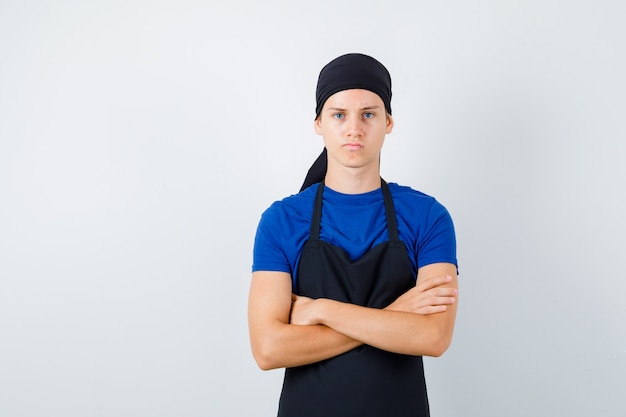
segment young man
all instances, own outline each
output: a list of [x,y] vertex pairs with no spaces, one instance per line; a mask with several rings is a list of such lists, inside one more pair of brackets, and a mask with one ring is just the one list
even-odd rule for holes
[[456,311],[457,289],[456,243],[452,221],[446,209],[433,198],[414,190],[382,180],[379,170],[380,154],[386,134],[391,133],[394,124],[391,114],[391,79],[386,68],[373,58],[359,53],[339,56],[323,68],[318,79],[315,130],[324,139],[325,149],[311,169],[301,192],[274,203],[262,216],[255,239],[253,269],[249,300],[248,319],[253,356],[262,369],[286,368],[278,415],[287,417],[326,416],[429,416],[429,411],[421,356],[441,356],[451,343]]

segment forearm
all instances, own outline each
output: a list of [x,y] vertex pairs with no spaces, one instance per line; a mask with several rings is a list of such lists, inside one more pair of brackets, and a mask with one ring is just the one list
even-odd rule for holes
[[252,341],[253,354],[260,368],[265,370],[278,368],[299,366],[313,363],[339,355],[362,344],[324,325],[299,325],[276,323],[270,331],[264,332],[256,339]]
[[315,300],[304,297],[295,296],[291,316],[293,324],[324,325],[350,338],[381,349],[402,354],[434,356],[440,356],[449,346],[452,339],[457,306],[458,284],[453,264],[433,264],[419,269],[418,280],[416,285],[397,299],[389,306],[383,310],[359,306],[328,299],[319,299]]
[[[423,315],[406,312],[374,309],[325,299],[318,300],[319,322],[350,338],[381,349],[393,352],[412,355],[439,356],[446,350],[450,343],[452,335],[452,328],[449,320],[442,320],[439,314],[431,315]],[[444,314],[450,314],[455,312],[449,311]]]
[[305,297],[291,296],[291,278],[287,273],[267,272],[256,272],[251,283],[248,318],[251,344],[254,357],[261,369],[299,366],[313,363],[339,355],[363,344],[367,344],[388,351],[413,355],[440,356],[447,348],[451,342],[456,312],[456,298],[458,285],[453,264],[437,264],[421,268],[417,285],[399,298],[386,309],[380,310],[324,299],[313,300]]

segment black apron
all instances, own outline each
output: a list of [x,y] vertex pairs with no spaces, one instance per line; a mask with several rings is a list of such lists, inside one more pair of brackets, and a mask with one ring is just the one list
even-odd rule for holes
[[[341,355],[312,364],[286,369],[278,413],[278,417],[429,417],[429,409],[423,370],[422,357],[398,354],[381,350],[368,345],[363,345]],[[399,238],[392,197],[385,181],[381,179],[387,222],[389,241],[376,245],[356,261],[352,261],[346,251],[319,239],[324,182],[319,185],[315,201],[312,219],[310,237],[304,247],[299,264],[295,293],[312,298],[327,298],[358,305],[381,309],[392,303],[395,299],[415,285],[415,278],[405,245]]]

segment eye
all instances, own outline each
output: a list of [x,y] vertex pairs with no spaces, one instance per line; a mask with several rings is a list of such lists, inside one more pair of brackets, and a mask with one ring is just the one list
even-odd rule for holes
[[344,118],[346,116],[342,113],[336,113],[332,115],[332,117],[338,120],[340,120]]
[[374,113],[370,112],[366,112],[363,114],[363,118],[368,119],[370,119],[374,117],[375,115]]

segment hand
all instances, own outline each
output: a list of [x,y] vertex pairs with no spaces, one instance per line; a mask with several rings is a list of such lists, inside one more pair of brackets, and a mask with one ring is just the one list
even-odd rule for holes
[[292,306],[290,316],[290,324],[301,325],[314,325],[319,324],[319,316],[316,308],[320,305],[321,299],[316,300],[303,296],[299,296],[295,294],[292,294]]
[[446,311],[448,305],[455,303],[458,290],[454,288],[447,288],[443,286],[447,284],[453,279],[449,276],[441,277],[430,277],[421,282],[402,295],[386,308],[388,310],[409,312],[422,315],[434,314]]

